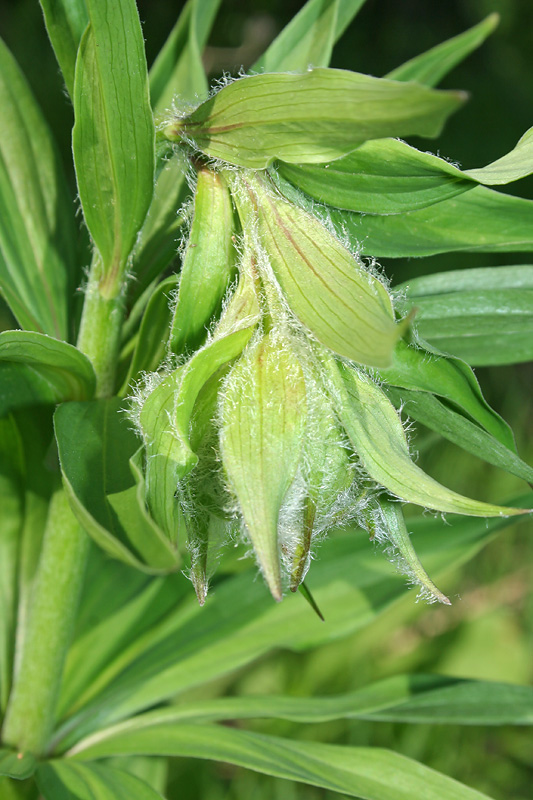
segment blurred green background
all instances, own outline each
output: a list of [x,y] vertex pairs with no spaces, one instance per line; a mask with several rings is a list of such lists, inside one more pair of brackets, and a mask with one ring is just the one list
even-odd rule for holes
[[[405,671],[433,672],[530,684],[533,678],[532,524],[524,523],[505,530],[461,573],[442,576],[438,585],[453,599],[452,609],[415,604],[415,592],[407,590],[403,601],[371,629],[308,654],[277,653],[209,688],[212,694],[255,693],[325,694],[348,691],[372,680]],[[441,87],[466,89],[471,95],[469,104],[452,118],[438,142],[412,140],[415,145],[451,159],[466,168],[480,167],[509,151],[533,121],[533,3],[529,0],[368,0],[335,50],[333,65],[379,76],[420,52],[468,28],[495,10],[501,15],[500,26],[486,44],[446,78]],[[493,729],[344,722],[299,727],[291,722],[252,722],[254,729],[323,741],[389,747],[415,758],[501,800],[531,800],[533,781],[533,742],[527,729]],[[70,146],[71,109],[45,32],[37,0],[0,0],[0,32],[25,72],[62,149],[71,176]],[[273,37],[303,4],[292,0],[224,0],[206,55],[206,66],[212,76],[251,64]],[[316,800],[339,795],[257,775],[226,765],[184,761],[171,766],[169,798],[213,800]],[[436,478],[462,493],[502,503],[526,489],[522,483],[421,430],[412,438],[422,466]],[[522,457],[533,463],[532,365],[476,370],[487,399],[513,426]],[[395,282],[435,271],[480,266],[531,263],[531,254],[455,254],[408,260],[385,260],[383,266]],[[183,5],[169,0],[144,0],[138,3],[144,27],[149,63],[154,59]],[[533,177],[504,188],[511,193],[533,198]],[[9,325],[7,314],[0,312],[0,327]]]

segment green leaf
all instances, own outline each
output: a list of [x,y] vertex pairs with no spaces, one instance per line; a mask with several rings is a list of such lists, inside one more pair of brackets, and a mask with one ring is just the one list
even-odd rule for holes
[[523,252],[533,250],[533,201],[497,192],[481,186],[476,186],[472,190],[429,207],[405,213],[387,216],[364,215],[343,211],[331,211],[330,215],[333,222],[337,224],[354,240],[359,242],[363,254],[379,257],[402,257],[434,255],[438,253],[458,251],[469,252]]
[[204,758],[232,763],[259,772],[320,787],[367,800],[411,800],[421,798],[425,800],[487,800],[487,796],[467,787],[404,756],[379,748],[349,747],[274,737],[215,725],[162,724],[153,728],[117,735],[112,743],[108,742],[101,748],[96,745],[86,753],[79,754],[83,758],[114,753],[127,754],[143,753]]
[[533,469],[516,454],[514,446],[510,449],[498,439],[459,412],[428,392],[401,390],[388,387],[386,393],[393,403],[407,415],[476,456],[530,483],[533,483]]
[[83,33],[88,23],[87,9],[85,0],[39,0],[42,8],[47,31],[70,96],[72,97],[73,93],[75,66],[78,47]]
[[140,377],[141,372],[153,372],[159,368],[167,353],[167,346],[171,323],[172,315],[170,308],[173,294],[177,286],[177,276],[173,275],[160,283],[151,295],[141,322],[140,328],[135,338],[135,346],[128,373],[120,394],[125,394],[129,385]]
[[21,327],[64,339],[70,339],[69,308],[78,276],[75,271],[77,237],[72,200],[63,172],[60,158],[48,127],[19,68],[4,44],[0,40],[0,102],[2,135],[0,139],[0,290]]
[[[277,647],[299,651],[333,641],[371,624],[398,599],[405,598],[405,582],[384,558],[377,559],[366,537],[349,530],[327,539],[322,545],[319,558],[313,565],[311,590],[327,621],[324,626],[298,594],[291,594],[280,604],[274,604],[262,581],[251,581],[249,570],[217,585],[216,597],[208,597],[202,609],[192,594],[160,623],[110,661],[102,679],[86,690],[91,699],[72,716],[63,721],[55,734],[61,751],[101,728],[237,669]],[[421,518],[410,523],[418,555],[434,576],[454,569],[471,557],[499,530],[511,524],[511,519],[466,519],[454,517],[443,530],[442,520]],[[530,494],[523,502],[531,505]]]
[[150,70],[150,91],[153,107],[158,113],[170,107],[177,94],[178,101],[189,103],[205,97],[208,91],[208,85],[202,61],[202,51],[206,43],[220,4],[220,0],[189,0],[183,9],[173,29]]
[[55,415],[55,428],[65,489],[75,515],[87,532],[106,552],[132,566],[151,572],[174,570],[179,564],[177,553],[167,538],[150,517],[145,506],[143,477],[134,457],[141,443],[132,430],[120,400],[116,399],[83,403],[69,403],[59,406]]
[[193,215],[189,237],[180,275],[179,288],[171,329],[169,346],[172,353],[179,354],[188,351],[194,351],[204,344],[210,323],[214,315],[221,310],[223,297],[236,271],[235,266],[237,255],[233,243],[235,227],[231,197],[224,179],[211,169],[200,169],[197,173]]
[[444,76],[472,52],[479,47],[498,25],[499,21],[499,14],[493,13],[476,25],[462,33],[436,46],[396,68],[386,76],[390,79],[405,81],[414,81],[429,86],[436,86]]
[[95,376],[91,363],[81,352],[71,345],[43,334],[20,331],[6,331],[0,334],[0,416],[21,407],[42,404],[53,404],[67,400],[82,400],[91,398],[95,388]]
[[[347,156],[324,164],[289,164],[282,162],[276,163],[276,170],[281,176],[318,201],[336,208],[373,214],[395,214],[427,207],[472,189],[476,184],[457,168],[445,160],[418,150],[399,140],[393,139],[379,139],[367,141]],[[287,188],[280,184],[281,191]]]
[[[360,261],[313,215],[287,202],[259,178],[246,176],[241,178],[240,192],[248,194],[247,202],[252,202],[257,211],[259,233],[275,277],[291,310],[303,325],[321,342],[335,352],[360,363],[377,366],[386,366],[391,362],[393,348],[402,331],[402,325],[396,324],[390,298],[383,284],[366,270]],[[236,197],[241,214],[241,202],[237,193]]]
[[93,764],[77,764],[70,762],[55,760],[42,764],[37,771],[37,781],[44,800],[70,800],[74,798],[81,800],[163,800],[162,795],[153,789],[146,783],[128,772],[110,767]]
[[464,270],[431,276],[435,280],[424,283],[410,282],[406,285],[409,299],[417,306],[416,327],[420,335],[442,351],[451,353],[476,366],[519,363],[533,359],[533,267],[528,266]]
[[102,287],[112,296],[117,292],[130,255],[152,199],[154,175],[154,124],[148,96],[148,81],[143,37],[134,0],[123,0],[120,4],[99,0],[87,0],[90,23],[81,41],[77,59],[74,92],[75,125],[73,131],[73,150],[80,198],[86,222],[101,261],[105,283]]
[[114,671],[125,655],[135,649],[143,649],[143,639],[156,626],[177,608],[178,604],[190,596],[190,583],[180,574],[174,574],[161,578],[152,578],[117,561],[108,558],[100,549],[92,547],[80,603],[80,608],[73,639],[67,658],[57,710],[58,717],[72,713],[89,701],[109,679],[109,666]]
[[252,72],[277,72],[304,71],[310,67],[329,67],[333,47],[366,0],[309,0],[292,19],[270,45],[263,55],[255,62],[251,69]]
[[273,597],[279,601],[282,597],[278,527],[279,515],[284,498],[295,476],[303,446],[306,418],[306,389],[301,365],[284,336],[273,330],[254,346],[249,346],[226,378],[223,393],[221,443],[222,463],[228,476],[231,488],[235,494],[258,562]]
[[406,502],[411,502],[437,511],[467,514],[475,516],[497,516],[525,513],[521,510],[482,503],[462,496],[446,488],[425,474],[411,459],[406,437],[399,415],[381,389],[367,377],[350,368],[338,365],[329,357],[326,363],[327,373],[325,380],[331,381],[331,389],[340,419],[352,444],[366,471],[372,479]]
[[74,747],[72,753],[81,753],[97,745],[101,751],[109,740],[113,749],[114,738],[131,732],[139,736],[143,730],[180,723],[254,719],[281,719],[301,723],[317,723],[340,719],[399,721],[414,723],[469,725],[533,725],[533,691],[531,687],[434,675],[397,675],[371,684],[347,694],[322,697],[298,697],[269,695],[229,697],[200,701],[149,711],[94,734]]
[[465,175],[485,185],[493,185],[506,184],[529,175],[533,172],[533,126],[521,137],[514,149],[507,154],[481,169],[471,169],[463,171]]
[[[533,129],[529,129],[512,151],[484,168],[476,170],[461,170],[444,159],[418,150],[399,140],[393,139],[382,139],[367,141],[347,156],[325,164],[295,164],[277,163],[274,175],[278,174],[318,201],[336,208],[372,214],[387,215],[413,211],[431,206],[473,189],[477,183],[493,185],[508,183],[531,174],[533,170]],[[287,192],[287,187],[278,179],[279,190]]]
[[513,433],[508,425],[488,404],[484,398],[476,378],[471,368],[460,359],[446,356],[425,343],[408,346],[405,341],[400,340],[395,348],[392,367],[380,370],[378,374],[389,384],[418,392],[429,392],[446,400],[449,408],[457,410],[489,433],[508,449],[515,450]]
[[145,221],[140,233],[138,242],[132,257],[132,273],[135,277],[129,288],[130,306],[170,264],[177,259],[179,242],[185,221],[185,215],[179,212],[184,203],[189,190],[186,179],[187,164],[176,154],[164,162],[156,180],[153,198]]
[[187,116],[179,119],[164,130],[170,140],[178,140],[184,136],[206,155],[240,166],[263,170],[276,158],[292,163],[319,163],[346,155],[368,139],[415,134],[426,136],[437,136],[447,117],[459,108],[464,98],[459,92],[440,92],[416,85],[379,79],[349,71],[318,68],[299,74],[266,74],[243,78],[229,84]]
[[7,776],[19,780],[23,780],[33,775],[37,766],[34,756],[29,753],[17,753],[16,751],[0,748],[0,775]]

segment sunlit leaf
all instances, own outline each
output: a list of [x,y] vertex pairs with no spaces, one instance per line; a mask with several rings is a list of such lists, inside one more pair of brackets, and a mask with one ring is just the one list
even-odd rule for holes
[[460,92],[440,92],[417,85],[379,79],[348,71],[318,68],[299,74],[284,73],[257,75],[237,80],[225,87],[190,114],[171,123],[165,130],[165,136],[174,141],[186,136],[205,154],[240,166],[258,169],[266,168],[272,160],[278,158],[291,163],[319,163],[346,155],[367,139],[414,134],[429,136],[437,136],[447,117],[459,108],[464,98]]

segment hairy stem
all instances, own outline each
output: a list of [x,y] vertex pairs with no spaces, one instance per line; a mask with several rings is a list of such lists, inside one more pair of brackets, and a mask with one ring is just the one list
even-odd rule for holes
[[44,753],[53,727],[55,709],[66,655],[76,614],[86,560],[88,538],[72,514],[64,490],[60,489],[52,498],[45,532],[41,557],[35,579],[29,616],[17,673],[6,714],[2,738],[4,742],[17,748],[22,752],[28,751],[39,755]]

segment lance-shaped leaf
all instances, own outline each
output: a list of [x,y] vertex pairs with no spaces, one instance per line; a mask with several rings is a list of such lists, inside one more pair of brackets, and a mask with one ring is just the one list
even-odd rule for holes
[[366,142],[345,157],[322,164],[288,164],[280,161],[276,168],[280,175],[320,202],[338,208],[373,214],[395,214],[426,207],[455,196],[475,187],[476,183],[449,162],[428,153],[424,153],[397,139],[380,139]]
[[395,349],[392,367],[379,371],[379,375],[389,384],[411,390],[422,392],[429,392],[445,399],[450,406],[460,410],[463,415],[473,420],[509,449],[516,450],[513,434],[509,426],[489,405],[484,398],[477,380],[471,368],[459,359],[443,355],[426,343],[411,345],[400,339]]
[[0,40],[0,109],[2,134],[0,139],[0,290],[22,328],[43,332],[61,339],[70,339],[68,312],[74,286],[78,277],[75,273],[77,236],[71,197],[62,169],[60,157],[47,125],[18,66],[4,44]]
[[528,482],[533,485],[533,469],[517,455],[514,442],[509,447],[487,430],[471,420],[463,413],[431,393],[423,391],[413,391],[386,386],[385,392],[397,408],[401,408],[405,414],[421,423],[470,453]]
[[447,252],[524,252],[533,250],[533,201],[495,191],[482,186],[477,186],[467,192],[428,207],[405,213],[387,216],[366,215],[332,209],[329,214],[330,219],[352,238],[360,243],[361,253],[378,257],[403,257],[432,255]]
[[153,107],[158,113],[171,106],[177,95],[179,101],[192,102],[202,99],[208,93],[208,84],[202,60],[202,51],[206,43],[221,0],[188,0],[150,70],[150,92]]
[[476,25],[460,34],[411,59],[393,70],[386,76],[390,79],[405,81],[414,81],[429,86],[436,86],[442,78],[474,50],[478,48],[495,29],[499,21],[499,14],[493,13]]
[[88,23],[87,9],[85,0],[40,0],[47,31],[70,96],[72,97],[73,93],[75,66],[78,47],[83,33]]
[[185,351],[194,351],[205,342],[208,327],[212,318],[220,309],[224,294],[235,272],[236,252],[232,241],[235,229],[231,199],[228,188],[220,175],[209,169],[200,169],[198,173],[194,204],[194,213],[186,252],[183,260],[177,301],[171,330],[169,346],[172,352],[179,354]]
[[259,235],[282,293],[294,314],[317,339],[333,351],[360,363],[376,366],[386,366],[391,362],[393,348],[402,331],[402,325],[396,324],[391,300],[383,284],[366,270],[358,259],[314,216],[284,200],[258,178],[244,177],[242,181],[243,189],[257,208]]
[[69,400],[83,400],[92,398],[95,386],[95,375],[91,363],[81,352],[71,345],[43,334],[21,331],[4,331],[0,336],[0,417],[20,407],[36,405],[53,404]]
[[76,66],[74,93],[75,124],[73,131],[73,150],[80,198],[87,226],[101,259],[106,285],[102,287],[112,296],[116,293],[130,254],[149,207],[153,192],[154,168],[154,124],[148,96],[148,80],[143,38],[135,0],[126,0],[118,4],[88,0],[87,4],[90,21],[80,44]]
[[278,533],[278,519],[283,500],[295,476],[302,450],[306,415],[306,393],[304,377],[300,364],[284,338],[273,331],[247,350],[231,371],[225,382],[222,410],[221,448],[223,464],[236,497],[258,561],[270,590],[276,600],[280,600],[282,595]]
[[252,72],[275,72],[304,71],[311,67],[329,67],[333,47],[357,13],[363,4],[364,0],[309,0],[274,40],[265,52],[253,65]]
[[353,446],[369,476],[400,499],[437,511],[465,514],[473,516],[502,516],[526,513],[523,509],[508,508],[472,500],[448,489],[427,475],[411,460],[407,441],[399,415],[383,392],[373,381],[352,369],[339,365],[329,356],[322,355],[339,417]]
[[414,303],[419,310],[417,316],[417,327],[421,334],[431,340],[433,344],[448,352],[455,353],[474,365],[505,364],[531,360],[533,356],[533,265],[515,265],[506,267],[479,268],[434,274],[411,280],[397,287],[401,291],[406,291],[409,301]]
[[138,464],[140,441],[133,431],[125,413],[126,408],[118,398],[110,400],[85,403],[64,403],[57,409],[54,420],[64,485],[72,510],[80,523],[97,544],[113,557],[139,569],[149,572],[160,572],[176,569],[179,564],[179,557],[172,543],[150,516],[146,509],[143,477]]
[[411,542],[404,519],[401,504],[382,497],[375,502],[374,508],[369,509],[370,530],[379,542],[390,542],[390,554],[399,571],[407,576],[409,582],[420,587],[419,596],[432,602],[439,602],[451,606],[450,600],[433,584],[422,565]]
[[437,136],[448,116],[459,108],[465,96],[458,92],[441,92],[417,85],[379,79],[349,71],[317,68],[302,74],[265,74],[240,79],[222,89],[212,98],[203,103],[193,113],[170,124],[165,130],[165,135],[172,140],[188,139],[205,154],[239,166],[262,170],[274,159],[278,158],[291,163],[319,163],[346,155],[367,139],[414,134],[426,136]]

